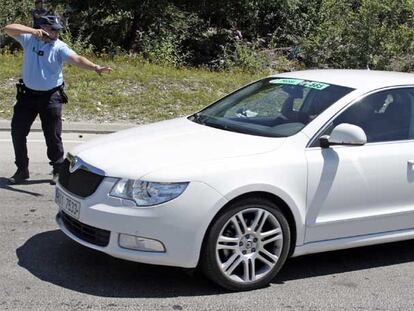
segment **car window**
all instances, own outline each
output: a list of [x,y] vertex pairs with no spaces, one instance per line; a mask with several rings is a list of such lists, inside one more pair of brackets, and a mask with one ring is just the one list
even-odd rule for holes
[[353,105],[337,117],[329,128],[324,134],[329,134],[334,127],[342,123],[347,123],[359,126],[364,130],[367,136],[367,142],[376,142],[405,140],[414,138],[414,122],[413,118],[414,98],[414,88],[404,88],[402,89],[395,89],[379,92],[368,96]]
[[354,89],[315,81],[275,77],[263,79],[233,93],[196,114],[188,118],[193,121],[208,126],[246,134],[272,137],[285,137],[293,135],[298,132],[327,108]]

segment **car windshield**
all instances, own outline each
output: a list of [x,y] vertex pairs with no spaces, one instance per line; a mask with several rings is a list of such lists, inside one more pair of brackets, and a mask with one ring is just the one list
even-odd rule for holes
[[267,78],[251,84],[227,96],[199,112],[189,117],[192,121],[209,126],[231,131],[254,135],[272,137],[287,137],[295,134],[327,108],[335,102],[353,90],[353,89],[325,83],[300,79],[278,78]]

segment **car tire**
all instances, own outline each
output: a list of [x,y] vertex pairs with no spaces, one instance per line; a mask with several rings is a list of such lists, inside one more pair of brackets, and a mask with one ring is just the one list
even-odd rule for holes
[[227,207],[216,216],[206,236],[203,246],[200,263],[201,269],[210,280],[227,289],[235,291],[253,290],[268,285],[277,274],[288,257],[291,236],[288,221],[277,205],[266,199],[253,197],[240,200]]

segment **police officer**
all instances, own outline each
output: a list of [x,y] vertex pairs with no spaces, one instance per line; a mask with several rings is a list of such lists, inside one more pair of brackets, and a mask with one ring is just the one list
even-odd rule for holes
[[16,173],[8,180],[12,184],[20,184],[29,178],[29,160],[27,152],[27,143],[26,138],[30,131],[31,125],[39,114],[47,147],[47,155],[53,168],[53,178],[51,183],[55,185],[64,156],[63,146],[61,137],[62,127],[62,104],[68,101],[63,89],[64,84],[62,72],[63,64],[67,62],[81,68],[96,71],[99,75],[105,72],[109,73],[113,70],[109,67],[102,67],[77,54],[59,39],[59,31],[64,28],[57,16],[43,16],[39,30],[18,24],[10,24],[5,27],[5,32],[19,42],[22,46],[24,51],[23,72],[23,78],[17,86],[17,101],[14,107],[11,129],[15,155]]

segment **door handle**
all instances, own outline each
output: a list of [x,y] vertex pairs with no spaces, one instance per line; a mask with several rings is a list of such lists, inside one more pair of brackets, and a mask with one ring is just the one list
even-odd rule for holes
[[414,165],[414,160],[409,160],[407,161],[408,165]]

